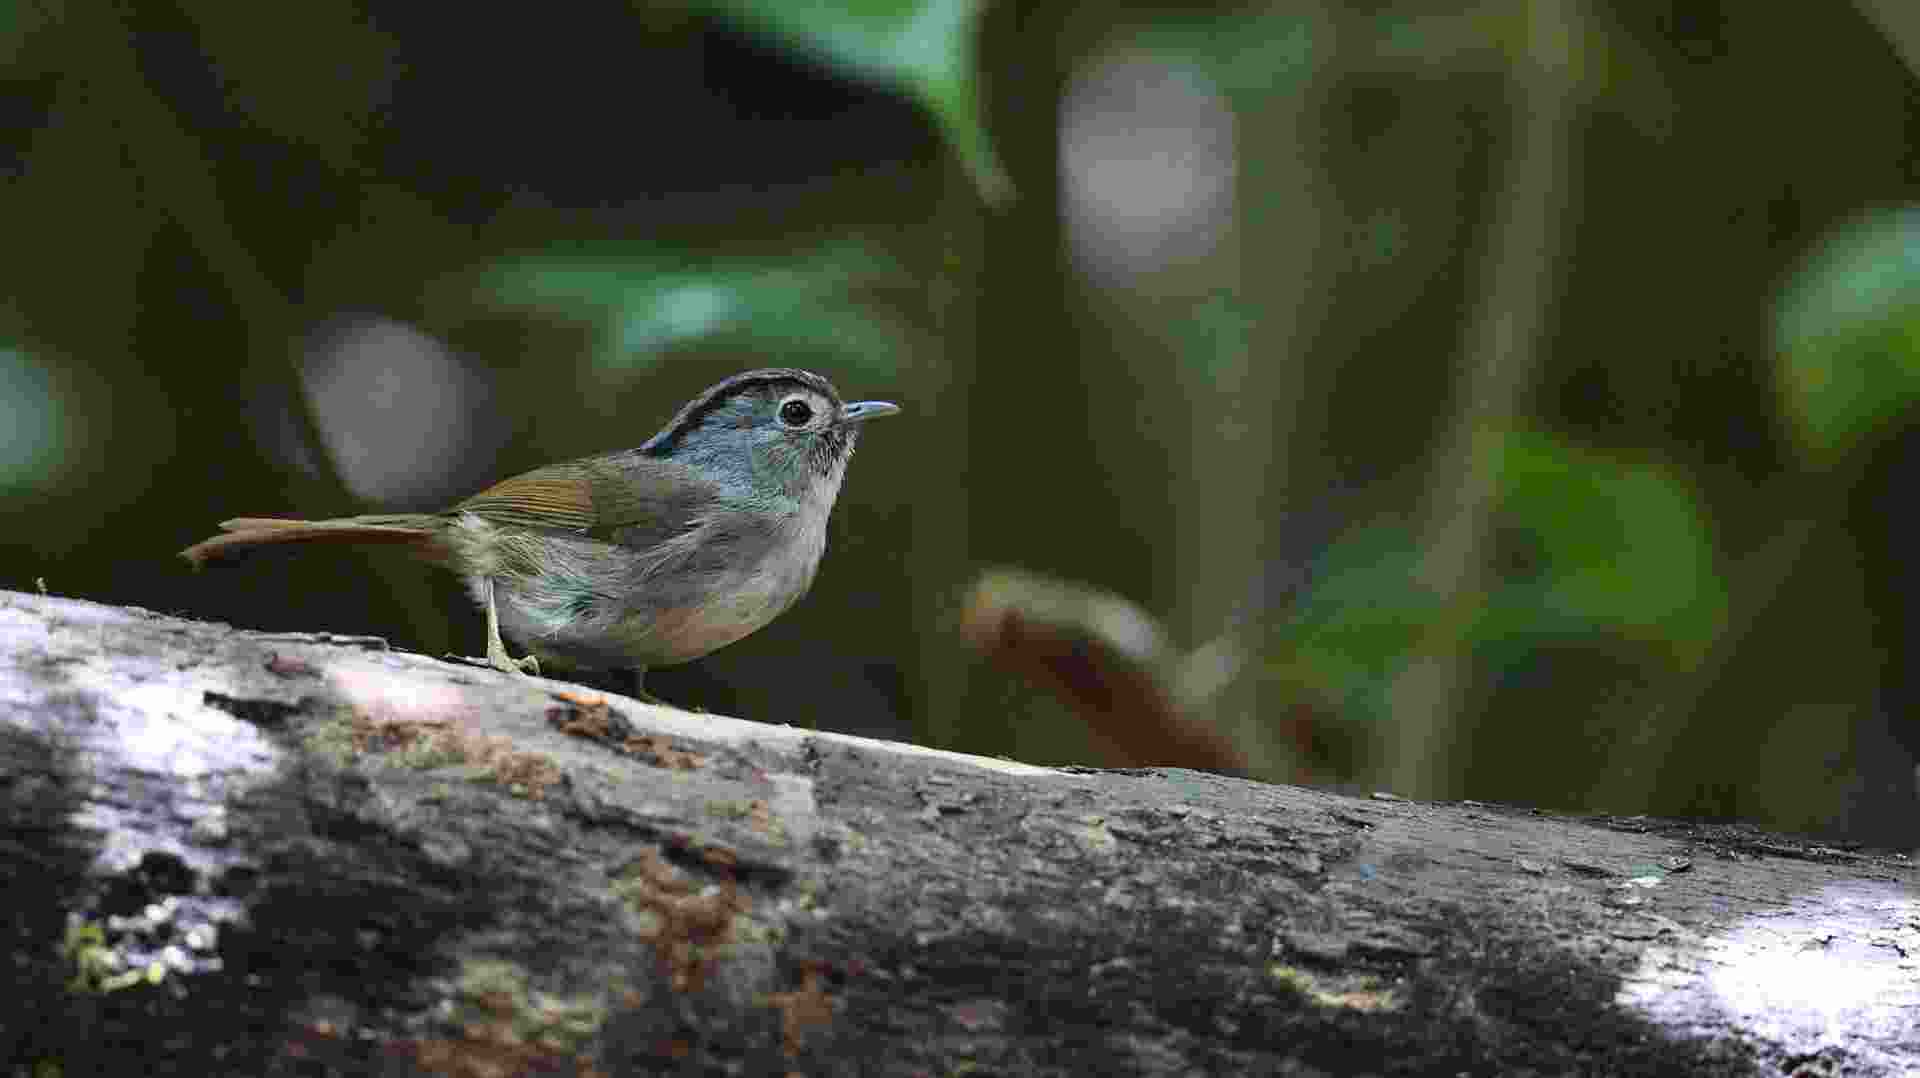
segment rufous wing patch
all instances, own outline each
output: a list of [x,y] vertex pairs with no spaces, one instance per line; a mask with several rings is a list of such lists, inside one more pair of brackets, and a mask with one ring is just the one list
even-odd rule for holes
[[465,500],[454,508],[454,513],[471,513],[494,523],[585,532],[596,523],[591,484],[586,474],[575,465],[556,465],[507,479]]

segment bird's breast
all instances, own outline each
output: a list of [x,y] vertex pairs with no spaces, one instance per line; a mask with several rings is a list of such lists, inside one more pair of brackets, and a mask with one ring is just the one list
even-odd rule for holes
[[[732,541],[716,541],[713,548],[693,557],[703,570],[680,580],[678,587],[647,588],[655,602],[640,602],[621,627],[640,651],[652,652],[652,664],[661,665],[690,661],[746,637],[783,613],[808,592],[825,549],[824,514],[810,513],[804,508],[750,539],[737,537]],[[657,601],[675,592],[670,602]]]

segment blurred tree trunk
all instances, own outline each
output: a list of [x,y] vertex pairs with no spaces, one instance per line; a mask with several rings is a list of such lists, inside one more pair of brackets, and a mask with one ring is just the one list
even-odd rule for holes
[[[973,353],[960,359],[968,426],[964,470],[958,478],[969,507],[963,524],[970,564],[1014,564],[1126,591],[1149,575],[1146,566],[1113,555],[1127,542],[1122,507],[1132,499],[1127,475],[1109,476],[1100,464],[1093,435],[1109,423],[1093,411],[1094,389],[1116,376],[1108,356],[1087,354],[1070,314],[1072,269],[1064,252],[1058,177],[1059,107],[1076,46],[1061,31],[1072,10],[1065,5],[1006,5],[991,9],[983,24],[981,48],[996,75],[988,88],[989,122],[1018,192],[1012,204],[984,215]],[[929,685],[928,729],[937,744],[1042,759],[1075,758],[1083,741],[1062,707],[1045,694],[964,658],[955,640],[956,606],[932,625],[968,672],[964,693],[944,692],[945,679]]]
[[1920,75],[1920,8],[1904,0],[1857,0],[1857,5],[1883,32],[1910,70]]
[[[1512,61],[1511,130],[1503,181],[1497,186],[1477,308],[1472,318],[1449,426],[1434,454],[1423,523],[1423,563],[1415,587],[1431,592],[1440,611],[1470,610],[1487,594],[1491,580],[1499,439],[1524,421],[1528,390],[1534,385],[1563,273],[1561,257],[1576,121],[1585,88],[1579,61],[1592,50],[1580,0],[1539,0],[1516,17],[1528,35]],[[1466,707],[1473,675],[1472,647],[1450,618],[1444,620],[1392,686],[1393,732],[1384,777],[1388,789],[1410,797],[1456,796],[1468,750]]]
[[904,451],[913,465],[896,473],[908,477],[913,512],[904,579],[912,585],[910,624],[916,626],[918,676],[912,680],[915,730],[931,745],[959,744],[970,665],[954,636],[954,604],[971,576],[968,536],[976,499],[969,478],[971,445],[977,430],[971,414],[978,357],[982,246],[980,241],[987,213],[974,182],[957,161],[947,160],[938,169],[941,193],[921,249],[926,252],[929,314],[938,354],[923,357],[911,373],[915,428]]
[[1350,231],[1347,213],[1329,175],[1329,155],[1341,128],[1332,105],[1341,77],[1342,17],[1332,4],[1311,2],[1289,8],[1310,48],[1300,70],[1285,73],[1258,87],[1235,87],[1236,141],[1235,230],[1222,256],[1231,279],[1222,291],[1234,297],[1243,338],[1211,356],[1212,364],[1186,362],[1194,437],[1178,527],[1186,605],[1181,619],[1196,644],[1226,635],[1242,666],[1209,705],[1213,715],[1255,757],[1255,772],[1275,779],[1287,773],[1276,753],[1273,719],[1288,702],[1264,691],[1265,620],[1279,615],[1287,536],[1300,503],[1322,496],[1332,474],[1324,439],[1329,381],[1315,375],[1340,361],[1316,350]]
[[[1261,16],[1260,34],[1294,34],[1310,43],[1298,59],[1278,69],[1244,59],[1256,40],[1157,43],[1151,24],[1114,23],[1105,9],[1088,9],[1069,37],[1088,41],[1087,108],[1113,108],[1121,119],[1085,118],[1123,157],[1086,161],[1086,168],[1139,169],[1133,182],[1146,186],[1162,168],[1164,190],[1138,194],[1141,213],[1158,212],[1212,232],[1211,244],[1199,250],[1193,235],[1160,235],[1166,255],[1098,230],[1136,225],[1086,212],[1083,256],[1097,262],[1102,241],[1111,241],[1112,264],[1079,266],[1074,296],[1080,334],[1102,357],[1087,390],[1093,405],[1090,426],[1123,523],[1105,549],[1134,556],[1150,571],[1106,584],[1166,619],[1182,648],[1202,648],[1207,669],[1181,688],[1209,687],[1187,703],[1248,751],[1255,774],[1286,774],[1273,749],[1269,709],[1282,702],[1261,700],[1262,618],[1273,612],[1271,580],[1296,491],[1323,487],[1329,476],[1321,439],[1325,383],[1309,378],[1347,219],[1327,174],[1328,95],[1336,80],[1336,20],[1328,4],[1311,4]],[[1212,34],[1239,24],[1216,13],[1193,17]],[[1203,188],[1215,181],[1229,192],[1216,209]],[[1175,126],[1194,142],[1152,133]],[[1089,189],[1104,177],[1074,177]],[[1144,233],[1165,223],[1137,221]]]

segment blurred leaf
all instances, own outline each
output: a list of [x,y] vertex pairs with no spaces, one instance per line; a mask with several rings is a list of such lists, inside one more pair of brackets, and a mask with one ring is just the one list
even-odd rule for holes
[[1185,359],[1207,369],[1209,376],[1218,380],[1244,368],[1252,332],[1258,323],[1257,310],[1227,289],[1220,289],[1193,307],[1190,317],[1183,319],[1177,327],[1184,337],[1180,355]]
[[1652,465],[1573,446],[1542,432],[1515,432],[1498,442],[1501,510],[1505,521],[1538,542],[1537,581],[1518,579],[1491,597],[1477,633],[1483,638],[1566,629],[1582,623],[1670,647],[1682,662],[1692,664],[1724,627],[1728,602],[1709,528],[1696,497],[1685,486]]
[[25,53],[30,40],[35,33],[56,22],[61,14],[62,0],[0,0],[0,66],[11,66]]
[[1856,0],[1856,5],[1882,32],[1912,72],[1920,75],[1920,9],[1908,0]]
[[1338,702],[1346,713],[1358,718],[1384,718],[1387,714],[1387,689],[1395,675],[1442,620],[1439,601],[1417,585],[1418,552],[1411,531],[1395,524],[1370,524],[1336,541],[1315,566],[1313,584],[1296,604],[1285,632],[1287,661],[1268,673],[1320,697]]
[[1780,376],[1785,406],[1803,446],[1816,454],[1830,457],[1846,451],[1904,412],[1920,395],[1920,208],[1912,207],[1871,216],[1839,231],[1811,259],[1789,287],[1778,311],[1777,340],[1783,355]]
[[1650,643],[1685,666],[1697,662],[1725,624],[1727,599],[1706,525],[1695,499],[1682,485],[1653,467],[1568,445],[1551,436],[1532,432],[1509,435],[1498,443],[1502,522],[1532,541],[1528,564],[1501,567],[1488,593],[1449,609],[1419,583],[1420,552],[1412,530],[1394,523],[1366,524],[1333,543],[1315,567],[1311,585],[1293,609],[1268,676],[1338,703],[1351,718],[1385,718],[1390,686],[1404,665],[1440,634],[1457,634],[1471,644],[1479,661],[1505,669],[1546,645],[1601,637]]
[[844,358],[880,370],[894,370],[912,347],[910,326],[875,303],[862,301],[863,292],[905,280],[897,264],[861,247],[846,245],[780,260],[668,253],[656,250],[627,253],[550,253],[499,262],[485,273],[478,292],[484,305],[597,324],[601,335],[600,363],[606,368],[633,370],[649,366],[668,349],[717,338],[787,352],[798,350]]
[[1312,14],[1278,7],[1265,7],[1253,12],[1237,11],[1219,12],[1202,9],[1161,16],[1131,37],[1134,46],[1168,58],[1178,58],[1199,67],[1216,87],[1227,92],[1266,95],[1304,86],[1318,57],[1315,36],[1322,29]]
[[67,450],[67,405],[51,371],[30,354],[14,348],[0,347],[0,492],[11,492],[44,485],[60,470]]
[[905,87],[932,112],[986,200],[1000,204],[1014,192],[994,153],[980,113],[975,62],[975,31],[982,0],[705,0],[711,8],[736,16],[744,23],[797,45],[850,74]]

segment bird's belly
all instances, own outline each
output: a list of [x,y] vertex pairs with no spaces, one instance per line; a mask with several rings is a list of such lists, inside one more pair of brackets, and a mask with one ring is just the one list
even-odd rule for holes
[[[668,665],[687,662],[744,638],[786,611],[809,589],[825,546],[825,506],[774,522],[731,522],[691,548],[662,558],[659,551],[643,553],[583,537],[542,535],[536,573],[508,564],[493,572],[502,633],[540,657],[558,659],[562,664],[603,668]],[[477,574],[472,578],[476,597],[481,594]]]
[[649,665],[667,665],[690,661],[737,641],[767,624],[787,608],[793,596],[782,597],[777,591],[739,592],[698,605],[659,609],[649,613],[628,615],[615,629],[617,635],[633,640],[636,649],[653,655]]
[[715,574],[692,587],[681,586],[664,595],[661,588],[644,586],[618,598],[603,593],[592,605],[575,603],[566,617],[535,616],[541,609],[534,595],[509,584],[500,595],[503,632],[538,655],[568,664],[602,668],[672,665],[690,661],[744,638],[784,612],[808,589],[812,573],[783,572],[763,565],[743,572]]

